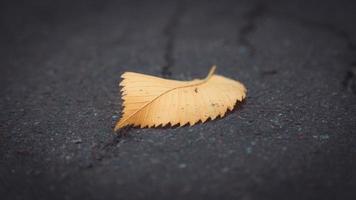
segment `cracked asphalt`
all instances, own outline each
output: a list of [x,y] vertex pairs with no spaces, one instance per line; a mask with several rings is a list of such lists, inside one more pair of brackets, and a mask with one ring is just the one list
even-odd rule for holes
[[[351,1],[177,1],[94,1],[30,1],[14,0],[0,3],[0,183],[1,199],[223,199],[356,199],[356,25],[356,4]],[[204,77],[213,63],[218,66],[217,73],[243,82],[248,90],[247,99],[225,117],[190,127],[147,129],[126,128],[117,135],[113,134],[113,126],[120,116],[121,104],[118,83],[123,72],[132,71],[182,80]]]

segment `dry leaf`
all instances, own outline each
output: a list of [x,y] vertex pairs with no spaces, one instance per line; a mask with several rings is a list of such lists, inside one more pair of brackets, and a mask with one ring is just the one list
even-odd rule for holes
[[173,126],[178,124],[181,126],[188,124],[193,125],[201,120],[204,123],[209,117],[213,120],[219,116],[224,116],[227,110],[233,110],[237,100],[242,101],[246,95],[246,89],[242,83],[219,75],[214,75],[215,67],[214,65],[206,78],[202,80],[197,79],[190,81],[180,81],[172,80],[131,72],[126,72],[121,76],[123,80],[120,84],[122,87],[122,96],[124,109],[122,118],[117,123],[115,127],[115,131],[125,126],[130,125],[145,127],[164,126],[169,123]]

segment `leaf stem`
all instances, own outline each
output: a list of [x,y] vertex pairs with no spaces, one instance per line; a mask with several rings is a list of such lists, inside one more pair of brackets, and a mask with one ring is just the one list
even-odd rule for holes
[[213,65],[210,70],[206,78],[204,79],[207,80],[214,74],[216,69],[216,65]]

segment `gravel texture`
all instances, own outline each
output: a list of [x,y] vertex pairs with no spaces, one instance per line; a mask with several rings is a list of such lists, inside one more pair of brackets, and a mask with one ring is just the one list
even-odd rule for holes
[[[9,1],[0,3],[0,191],[1,199],[180,199],[323,199],[356,199],[356,4],[351,1],[188,1],[68,1]],[[132,71],[182,80],[204,77],[213,63],[218,65],[217,73],[241,81],[248,87],[248,98],[224,118],[191,127],[147,129],[128,128],[121,131],[119,136],[113,134],[113,125],[120,116],[121,104],[118,83],[123,72]]]

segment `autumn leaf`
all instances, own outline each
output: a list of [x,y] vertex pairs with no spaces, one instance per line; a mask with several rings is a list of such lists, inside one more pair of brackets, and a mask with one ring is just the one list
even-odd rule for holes
[[233,109],[237,101],[242,101],[246,95],[246,88],[242,83],[213,73],[217,67],[213,66],[206,78],[201,80],[197,79],[190,81],[181,81],[165,79],[153,76],[131,72],[126,72],[121,76],[124,80],[120,83],[124,108],[122,117],[117,123],[115,127],[115,131],[127,125],[140,126],[141,128],[150,127],[165,126],[169,124],[172,126],[178,125],[183,126],[187,124],[193,125],[200,121],[203,123],[209,118],[213,120],[219,116],[223,117],[227,111]]

